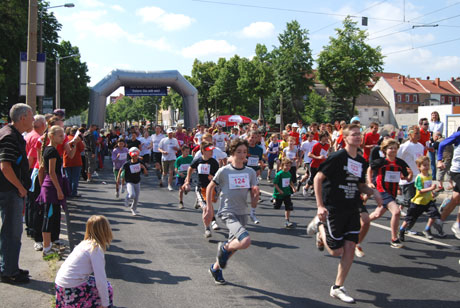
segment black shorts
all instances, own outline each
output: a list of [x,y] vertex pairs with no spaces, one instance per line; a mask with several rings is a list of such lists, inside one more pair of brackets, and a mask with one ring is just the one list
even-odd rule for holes
[[326,223],[324,225],[326,233],[327,246],[333,250],[343,247],[345,240],[351,241],[355,243],[358,243],[360,228],[361,228],[360,219],[360,213],[358,209],[340,209],[328,207],[329,212]]
[[310,177],[308,181],[308,185],[313,185],[313,182],[314,178],[316,175],[319,169],[320,168],[315,168],[311,167],[310,169],[311,173]]
[[360,214],[363,213],[368,213],[367,207],[363,204],[361,204],[358,208],[358,210]]
[[160,152],[152,152],[153,155],[152,160],[153,158],[153,163],[159,163],[161,166],[162,153]]
[[440,218],[440,214],[438,210],[434,201],[432,201],[426,205],[421,205],[411,202],[405,218],[405,220],[409,225],[413,225],[421,214],[425,212],[426,212],[428,217],[431,218],[435,219]]
[[451,179],[455,184],[453,190],[456,192],[460,193],[460,173],[452,172],[450,172],[450,175]]
[[182,186],[185,182],[185,177],[176,177],[176,183],[175,181],[176,186]]
[[146,154],[142,156],[142,161],[145,163],[150,163],[150,154]]
[[288,196],[281,196],[275,199],[275,204],[274,208],[276,209],[280,209],[283,202],[284,202],[286,212],[287,211],[293,211],[293,204],[291,199],[291,195],[286,195]]
[[297,173],[296,175],[297,167],[295,166],[291,166],[290,170],[289,171],[291,174],[291,180],[295,185],[297,181]]

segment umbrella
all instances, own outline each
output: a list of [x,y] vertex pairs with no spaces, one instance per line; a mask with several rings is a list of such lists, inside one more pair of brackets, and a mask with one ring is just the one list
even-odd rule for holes
[[233,126],[237,125],[241,123],[247,124],[253,122],[249,117],[242,116],[238,115],[224,115],[222,116],[218,116],[214,122],[215,125],[228,126]]

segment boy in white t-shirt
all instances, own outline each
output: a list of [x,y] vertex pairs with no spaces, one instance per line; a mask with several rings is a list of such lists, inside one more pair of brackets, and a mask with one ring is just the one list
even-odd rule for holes
[[[307,181],[310,175],[310,164],[312,160],[313,159],[307,155],[312,151],[313,147],[318,141],[313,139],[314,135],[308,132],[304,135],[306,136],[306,141],[302,142],[300,149],[302,153],[304,161],[304,165],[306,170],[305,174],[300,180],[298,184],[297,190],[300,190],[300,186],[306,181]],[[303,195],[306,196],[307,192],[306,188],[304,186],[303,191]]]

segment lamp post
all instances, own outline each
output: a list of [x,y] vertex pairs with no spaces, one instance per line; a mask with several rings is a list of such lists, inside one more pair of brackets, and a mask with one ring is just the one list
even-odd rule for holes
[[56,109],[60,109],[60,60],[62,60],[68,58],[81,56],[78,54],[72,54],[72,55],[61,57],[57,56],[56,59]]
[[27,63],[26,86],[26,103],[31,107],[34,114],[36,110],[36,89],[37,69],[36,64],[37,42],[37,20],[38,0],[29,0],[28,23],[27,55]]

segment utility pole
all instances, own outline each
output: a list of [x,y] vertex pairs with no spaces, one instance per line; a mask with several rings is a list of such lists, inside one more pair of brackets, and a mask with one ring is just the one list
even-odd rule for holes
[[36,93],[37,71],[37,24],[38,0],[29,0],[28,25],[27,55],[27,63],[26,86],[26,103],[31,107],[34,115],[36,111]]

